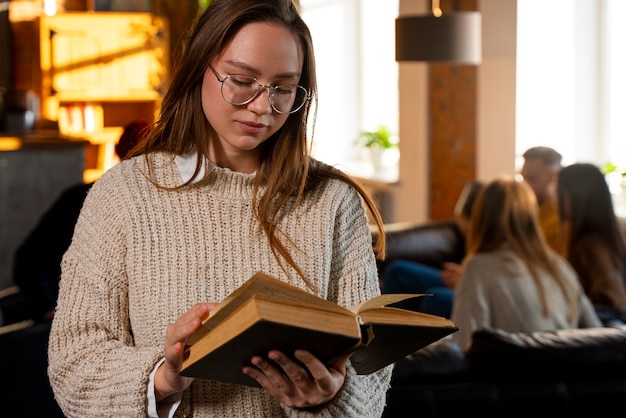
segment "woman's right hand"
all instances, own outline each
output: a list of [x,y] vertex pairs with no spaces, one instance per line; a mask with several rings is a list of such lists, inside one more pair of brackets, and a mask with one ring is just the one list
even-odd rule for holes
[[211,309],[215,307],[217,303],[200,303],[195,305],[188,311],[182,315],[174,322],[167,326],[164,350],[165,354],[165,361],[160,365],[155,374],[154,385],[156,400],[159,401],[171,395],[182,391],[189,387],[194,378],[184,377],[179,374],[182,368],[185,342],[193,333],[199,329],[203,321],[208,315]]

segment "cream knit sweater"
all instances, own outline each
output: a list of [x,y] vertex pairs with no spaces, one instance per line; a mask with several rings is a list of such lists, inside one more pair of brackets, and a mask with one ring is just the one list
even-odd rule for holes
[[[63,260],[59,299],[49,343],[49,377],[57,400],[67,417],[146,417],[149,374],[162,357],[166,326],[196,303],[221,300],[259,270],[303,288],[306,284],[291,270],[287,276],[272,255],[267,241],[254,219],[251,204],[253,176],[212,167],[208,184],[199,183],[178,191],[159,190],[147,180],[147,164],[141,155],[116,165],[95,183],[85,202],[75,230],[73,241]],[[303,201],[280,225],[298,249],[291,248],[291,254],[320,295],[344,306],[352,306],[379,293],[375,261],[364,207],[356,191],[343,182],[331,180]],[[196,380],[185,392],[175,416],[212,417],[370,417],[381,416],[390,379],[391,366],[371,375],[358,376],[349,368],[344,386],[332,402],[314,411],[287,408],[260,389]],[[181,183],[181,175],[171,155],[153,154],[155,176],[162,185],[174,186]]]

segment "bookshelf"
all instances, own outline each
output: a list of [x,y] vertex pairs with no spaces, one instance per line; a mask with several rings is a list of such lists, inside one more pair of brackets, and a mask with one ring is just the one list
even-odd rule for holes
[[15,50],[15,68],[32,68],[33,60],[37,61],[40,71],[16,77],[16,88],[24,90],[32,90],[40,97],[40,119],[57,124],[60,133],[67,136],[85,138],[90,142],[86,150],[85,181],[93,181],[116,162],[114,147],[126,125],[136,119],[153,119],[158,112],[169,69],[169,39],[167,22],[163,17],[141,12],[68,12],[50,16],[39,16],[31,21],[12,23],[14,39],[18,40]]

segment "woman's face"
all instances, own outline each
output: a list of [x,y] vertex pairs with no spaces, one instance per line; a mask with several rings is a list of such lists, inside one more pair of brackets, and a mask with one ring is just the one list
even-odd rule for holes
[[265,23],[251,23],[242,27],[220,55],[210,63],[216,74],[209,67],[205,72],[202,87],[202,103],[204,114],[218,135],[218,141],[211,144],[210,151],[212,160],[215,164],[238,171],[251,172],[256,170],[260,161],[258,147],[279,129],[290,115],[275,112],[268,99],[269,91],[265,89],[247,105],[234,105],[225,101],[221,93],[222,83],[217,79],[216,75],[222,80],[229,74],[240,74],[255,77],[262,85],[299,84],[303,63],[303,55],[296,37],[286,27]]

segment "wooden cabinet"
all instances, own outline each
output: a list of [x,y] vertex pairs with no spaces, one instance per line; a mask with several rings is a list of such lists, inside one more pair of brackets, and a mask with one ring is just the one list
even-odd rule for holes
[[[34,38],[30,48],[38,49],[33,53],[16,52],[16,69],[32,66],[32,58],[38,60],[39,76],[28,79],[17,79],[17,88],[32,90],[40,96],[40,115],[42,119],[57,122],[62,134],[87,138],[92,144],[87,150],[85,179],[91,181],[98,177],[115,162],[114,147],[125,125],[136,119],[153,119],[159,108],[169,69],[169,38],[166,20],[149,13],[112,13],[79,12],[37,17],[34,21],[13,25],[15,38],[23,36]],[[26,42],[22,41],[22,47],[27,47]]]

